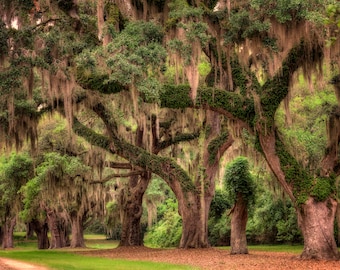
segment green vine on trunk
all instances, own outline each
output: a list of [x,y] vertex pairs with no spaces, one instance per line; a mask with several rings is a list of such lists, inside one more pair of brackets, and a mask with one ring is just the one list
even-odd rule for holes
[[229,135],[227,131],[223,131],[219,136],[215,138],[210,142],[208,146],[209,159],[209,164],[212,165],[216,160],[219,149],[226,141]]

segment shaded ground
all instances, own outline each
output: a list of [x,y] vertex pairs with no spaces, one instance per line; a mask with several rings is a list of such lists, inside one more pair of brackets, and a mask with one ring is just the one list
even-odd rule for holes
[[134,260],[139,260],[159,262],[164,262],[178,264],[191,265],[203,270],[225,270],[240,269],[244,270],[249,269],[267,270],[272,269],[278,270],[282,269],[303,270],[309,269],[316,270],[340,270],[340,261],[320,261],[302,260],[298,259],[298,255],[293,253],[275,252],[250,251],[250,255],[230,255],[228,251],[214,248],[204,249],[154,249],[143,247],[122,247],[114,249],[106,250],[87,251],[77,252],[88,256],[93,256]]

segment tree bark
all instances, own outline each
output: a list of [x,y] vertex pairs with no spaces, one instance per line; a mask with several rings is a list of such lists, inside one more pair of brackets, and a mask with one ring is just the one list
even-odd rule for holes
[[338,204],[337,207],[336,217],[337,225],[337,240],[339,246],[340,244],[340,204]]
[[38,249],[48,249],[50,245],[50,243],[48,237],[48,225],[46,221],[41,222],[37,220],[33,220],[33,221],[29,223],[31,224],[32,228],[36,234],[37,235],[38,243]]
[[3,232],[3,229],[0,225],[0,244],[2,247],[3,239],[3,234],[4,236]]
[[47,213],[48,224],[51,235],[50,249],[61,248],[66,247],[69,243],[69,241],[67,231],[64,223],[63,222],[57,215],[54,210],[48,210]]
[[83,230],[84,232],[83,223],[83,218],[78,215],[76,212],[71,214],[71,242],[70,247],[73,248],[81,248],[86,246],[85,244],[84,235]]
[[29,223],[26,223],[26,240],[32,239],[34,235],[34,231],[33,226],[31,222],[27,222]]
[[248,216],[247,205],[243,198],[241,194],[238,194],[237,197],[235,204],[231,212],[232,217],[231,220],[231,240],[230,238],[231,249],[230,253],[233,254],[248,254],[247,242],[246,235],[246,226],[248,218]]
[[337,202],[333,199],[328,199],[322,202],[317,202],[314,198],[310,197],[297,211],[299,224],[304,238],[304,248],[300,258],[305,259],[317,259],[338,260],[340,257],[336,244],[334,236],[334,222],[337,205]]
[[13,234],[16,223],[16,217],[11,217],[13,218],[6,219],[6,220],[2,228],[3,228],[3,235],[2,244],[2,248],[14,248]]
[[143,210],[142,206],[143,196],[147,188],[151,178],[151,174],[146,172],[140,176],[130,176],[128,187],[122,190],[121,196],[122,218],[122,224],[121,237],[120,241],[119,246],[143,246],[143,239],[141,229],[141,223],[140,223]]
[[206,237],[202,237],[201,233],[204,229],[202,220],[200,200],[199,196],[194,192],[188,192],[180,196],[177,196],[178,202],[179,213],[182,218],[182,234],[179,246],[179,248],[203,248],[208,247],[208,243]]

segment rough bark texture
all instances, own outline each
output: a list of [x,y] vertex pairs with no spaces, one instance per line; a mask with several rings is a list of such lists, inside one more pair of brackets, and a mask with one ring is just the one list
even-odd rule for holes
[[301,258],[306,259],[327,259],[332,260],[340,258],[338,249],[337,248],[334,236],[334,222],[337,205],[336,201],[330,198],[323,202],[318,202],[313,198],[309,198],[303,206],[298,209],[298,219],[300,228],[301,228],[304,239],[304,249]]
[[241,194],[238,194],[236,201],[231,213],[232,217],[231,218],[231,249],[230,253],[233,254],[248,254],[247,242],[246,235],[246,226],[248,218],[247,204],[246,203],[243,198]]
[[128,188],[124,189],[121,194],[121,207],[123,207],[122,226],[121,237],[120,241],[119,246],[143,246],[143,239],[141,231],[141,224],[140,222],[143,211],[142,203],[144,194],[151,178],[151,176],[148,172],[143,175],[139,176],[131,176],[129,183]]
[[203,225],[202,218],[200,214],[201,207],[200,203],[199,198],[194,192],[189,192],[179,198],[177,196],[178,202],[179,213],[182,218],[182,234],[179,246],[181,248],[204,248],[208,246],[207,240],[206,242],[204,238],[201,238],[201,232],[205,229],[201,226]]
[[14,248],[13,235],[14,230],[16,223],[16,217],[13,218],[9,219],[8,218],[5,222],[2,228],[3,229],[2,248]]
[[26,224],[26,240],[28,240],[32,238],[33,238],[34,234],[34,231],[33,226],[31,222],[27,223]]
[[31,224],[32,228],[36,234],[38,241],[38,249],[48,249],[50,245],[48,235],[48,225],[46,221],[41,222],[37,220],[33,220],[30,224]]
[[69,241],[65,226],[61,220],[58,217],[54,211],[48,211],[47,214],[48,223],[49,229],[51,233],[50,249],[61,248],[65,247],[69,245]]
[[340,204],[338,204],[337,209],[336,215],[337,227],[337,243],[340,243]]
[[1,226],[0,227],[0,244],[2,247],[3,237],[3,230]]
[[71,214],[71,240],[70,247],[73,248],[85,247],[86,246],[85,243],[83,231],[84,231],[83,224],[83,218],[79,216],[76,212],[75,212]]

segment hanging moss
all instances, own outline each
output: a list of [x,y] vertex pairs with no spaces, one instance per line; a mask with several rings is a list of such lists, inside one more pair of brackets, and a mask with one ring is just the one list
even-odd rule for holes
[[105,4],[104,11],[107,23],[109,24],[116,25],[120,20],[120,12],[118,6],[110,1],[107,1]]

